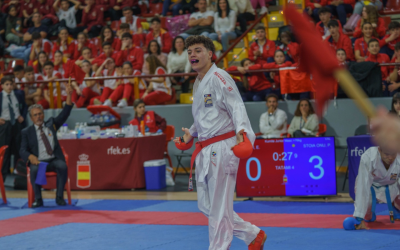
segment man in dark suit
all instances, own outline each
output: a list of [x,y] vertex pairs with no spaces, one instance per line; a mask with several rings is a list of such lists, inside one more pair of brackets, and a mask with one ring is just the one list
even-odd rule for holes
[[9,146],[5,153],[2,170],[3,180],[0,181],[4,181],[10,169],[10,160],[11,152],[14,154],[16,161],[19,157],[18,152],[21,140],[20,134],[25,124],[25,120],[27,112],[27,106],[25,102],[25,95],[23,91],[16,89],[14,89],[13,78],[9,76],[4,76],[1,81],[2,91],[0,94],[0,147],[5,145]]
[[52,171],[57,173],[57,184],[56,203],[62,206],[67,205],[63,197],[64,189],[68,176],[67,167],[63,153],[56,136],[57,131],[65,122],[68,118],[72,109],[73,105],[71,101],[71,95],[73,91],[70,85],[66,83],[66,89],[67,95],[66,104],[61,112],[57,117],[53,117],[46,121],[44,121],[44,114],[42,105],[36,104],[30,106],[28,112],[33,123],[34,124],[22,130],[22,140],[20,154],[23,160],[29,164],[30,168],[30,177],[35,195],[35,200],[32,206],[34,208],[43,206],[43,202],[41,194],[41,186],[36,184],[35,183],[38,170],[38,166],[40,162],[48,162],[47,169],[46,171]]

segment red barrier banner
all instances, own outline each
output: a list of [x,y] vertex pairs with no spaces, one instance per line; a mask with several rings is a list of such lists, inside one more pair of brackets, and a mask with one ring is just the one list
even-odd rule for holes
[[281,94],[299,93],[306,92],[314,92],[314,84],[312,80],[311,79],[310,74],[304,73],[306,72],[301,72],[297,69],[293,68],[283,68],[279,70],[280,78],[280,82]]

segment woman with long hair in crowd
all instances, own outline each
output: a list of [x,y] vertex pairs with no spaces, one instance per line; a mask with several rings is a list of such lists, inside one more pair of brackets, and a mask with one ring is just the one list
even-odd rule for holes
[[362,37],[362,28],[363,24],[367,22],[372,24],[373,29],[373,33],[371,34],[375,37],[380,38],[384,36],[385,36],[386,32],[385,23],[383,19],[379,15],[378,11],[375,6],[369,5],[363,7],[362,15],[356,26],[355,30],[352,37],[357,38]]
[[[146,105],[155,105],[162,104],[168,101],[172,98],[172,94],[171,83],[169,77],[154,77],[145,79],[149,84],[149,85],[142,98]],[[163,65],[158,58],[154,55],[150,55],[145,59],[145,64],[148,64],[149,72],[152,75],[162,75],[167,73],[167,72]]]
[[69,72],[68,71],[67,67],[67,63],[66,63],[68,59],[64,57],[62,52],[58,50],[59,51],[55,51],[55,52],[53,55],[54,70],[58,71],[62,76],[67,77],[68,77],[65,73]]
[[82,49],[86,47],[90,49],[92,53],[92,57],[97,57],[97,49],[95,45],[90,41],[87,34],[82,32],[78,34],[77,39],[75,42],[73,58],[74,60],[78,60],[82,55]]
[[39,74],[41,74],[43,77],[45,74],[43,68],[45,63],[48,61],[49,61],[48,55],[45,52],[41,51],[38,55],[38,60],[34,62],[33,63],[34,73]]
[[394,93],[392,100],[390,113],[400,117],[400,93],[396,93],[395,95]]
[[75,43],[73,39],[69,37],[69,35],[68,31],[66,27],[62,27],[59,31],[57,40],[53,43],[52,54],[54,59],[54,55],[56,51],[60,51],[62,52],[64,57],[67,58],[71,58],[74,52],[75,47]]
[[293,137],[315,137],[316,133],[318,132],[319,124],[318,118],[314,111],[313,107],[308,99],[301,99],[298,104],[292,120],[290,125],[288,129],[288,133]]
[[[177,35],[173,41],[171,52],[168,55],[168,62],[167,64],[168,74],[177,73],[189,73],[191,70],[191,66],[189,61],[187,52],[185,46],[183,37]],[[171,77],[170,79],[173,84],[181,85],[181,89],[182,93],[189,93],[190,77],[188,76],[183,77]]]
[[[144,55],[144,61],[150,55],[155,55],[164,66],[164,68],[167,64],[167,62],[168,58],[166,54],[161,52],[161,48],[159,44],[156,40],[151,40],[148,45],[147,52],[149,52]],[[142,73],[145,74],[149,74],[149,70],[148,65],[147,66],[144,62],[142,69]]]
[[[118,39],[115,39],[113,31],[109,26],[104,26],[101,31],[100,36],[100,42],[101,46],[104,42],[108,42],[110,43],[113,50],[115,51],[119,51],[121,48],[121,44]],[[102,48],[100,48],[100,52],[102,52]]]

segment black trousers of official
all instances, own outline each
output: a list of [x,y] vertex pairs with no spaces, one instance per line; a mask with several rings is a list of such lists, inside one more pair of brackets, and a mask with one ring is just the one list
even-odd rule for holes
[[3,177],[3,182],[6,177],[10,172],[11,154],[15,155],[14,156],[14,164],[19,158],[19,150],[21,146],[21,132],[23,125],[17,121],[16,121],[14,125],[11,125],[11,122],[7,121],[2,125],[0,125],[0,147],[7,145],[8,147],[4,154],[3,165],[1,170]]
[[241,32],[244,33],[247,29],[247,21],[254,21],[256,16],[251,13],[245,12],[246,13],[241,13],[237,16],[237,20],[239,23]]
[[293,133],[293,137],[297,138],[306,137],[317,137],[314,135],[308,135],[304,134],[301,130],[297,130]]
[[[57,190],[56,194],[58,198],[59,197],[63,198],[63,194],[65,185],[68,178],[68,174],[66,162],[63,160],[57,158],[53,158],[53,159],[42,161],[43,162],[48,162],[49,164],[47,165],[46,172],[56,172],[57,174]],[[31,182],[35,196],[35,199],[40,199],[42,198],[41,191],[41,185],[38,185],[35,183],[38,171],[38,165],[36,165],[30,164],[30,176]]]

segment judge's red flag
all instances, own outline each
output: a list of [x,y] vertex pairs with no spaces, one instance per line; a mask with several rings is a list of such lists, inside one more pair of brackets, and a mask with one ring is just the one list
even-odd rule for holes
[[71,60],[67,62],[69,63],[68,64],[67,66],[68,76],[66,73],[66,77],[70,77],[75,79],[79,84],[83,84],[82,83],[84,79],[86,74],[79,66],[75,64],[75,61]]
[[291,22],[296,38],[300,43],[300,69],[311,74],[315,83],[316,100],[317,108],[317,114],[321,117],[323,110],[333,91],[336,81],[333,74],[336,70],[340,68],[333,50],[325,43],[323,41],[320,35],[308,19],[307,17],[301,15],[291,3],[284,10],[285,17]]

